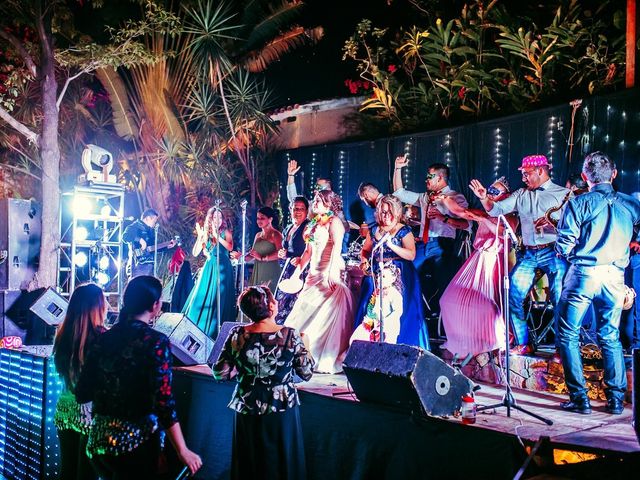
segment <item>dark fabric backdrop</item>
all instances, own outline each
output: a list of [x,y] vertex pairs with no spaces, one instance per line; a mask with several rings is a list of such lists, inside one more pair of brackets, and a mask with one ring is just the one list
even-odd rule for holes
[[513,190],[523,185],[517,168],[523,156],[537,153],[546,154],[554,166],[552,177],[556,183],[564,184],[569,174],[580,172],[582,160],[587,153],[597,150],[603,151],[616,161],[620,174],[614,184],[617,189],[629,193],[640,190],[640,90],[634,89],[610,95],[585,99],[575,118],[573,155],[570,163],[568,157],[572,107],[568,103],[554,107],[465,126],[375,140],[306,147],[277,153],[282,185],[282,198],[286,200],[286,161],[296,159],[303,168],[296,178],[299,193],[303,189],[306,196],[310,197],[317,176],[328,176],[333,180],[334,188],[343,198],[347,218],[357,223],[362,220],[362,208],[357,196],[357,188],[360,182],[366,181],[374,183],[385,193],[390,192],[393,163],[396,156],[408,152],[411,164],[405,173],[405,187],[418,192],[424,191],[424,181],[428,165],[437,162],[447,163],[452,169],[451,184],[454,189],[462,192],[473,203],[468,186],[470,178],[478,178],[486,184],[503,175],[510,181]]

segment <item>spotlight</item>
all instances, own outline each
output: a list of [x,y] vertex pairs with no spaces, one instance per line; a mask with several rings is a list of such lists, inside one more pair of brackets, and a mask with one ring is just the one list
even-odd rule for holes
[[107,270],[109,266],[109,257],[106,255],[104,255],[100,258],[99,263],[99,268],[102,270]]
[[93,183],[97,182],[104,183],[116,183],[116,177],[110,173],[113,166],[113,157],[111,153],[103,148],[92,144],[88,144],[82,154],[82,163],[85,173],[78,178],[79,183]]
[[111,215],[111,207],[108,205],[104,205],[101,209],[101,214],[103,217],[107,217]]
[[88,258],[85,252],[79,252],[75,255],[74,262],[76,266],[81,268],[85,266],[87,264]]
[[88,231],[85,227],[81,226],[75,229],[75,240],[79,241],[83,241],[87,239],[88,237]]
[[102,286],[106,285],[109,282],[110,278],[108,274],[104,272],[100,271],[96,273],[95,278],[96,283]]
[[80,196],[75,196],[73,200],[73,211],[75,216],[80,218],[85,217],[91,213],[92,207],[92,203],[90,197]]

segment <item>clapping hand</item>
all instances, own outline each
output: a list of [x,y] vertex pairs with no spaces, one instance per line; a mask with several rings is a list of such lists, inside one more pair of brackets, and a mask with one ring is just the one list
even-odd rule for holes
[[287,169],[287,173],[289,176],[293,176],[299,171],[301,167],[298,164],[296,160],[291,160],[288,162]]
[[436,206],[432,205],[433,206],[430,206],[427,212],[427,217],[431,220],[435,219],[442,220],[444,219],[444,215],[438,210]]
[[476,179],[472,179],[469,185],[469,187],[477,197],[481,200],[483,200],[487,198],[487,191],[480,181]]
[[396,169],[400,169],[408,165],[409,161],[408,158],[408,154],[403,154],[405,155],[396,157],[395,162],[395,167]]
[[640,243],[635,241],[632,241],[629,246],[631,250],[637,253],[640,253]]
[[278,251],[278,258],[281,259],[285,259],[286,257],[286,253],[287,253],[286,249],[282,248],[279,250]]

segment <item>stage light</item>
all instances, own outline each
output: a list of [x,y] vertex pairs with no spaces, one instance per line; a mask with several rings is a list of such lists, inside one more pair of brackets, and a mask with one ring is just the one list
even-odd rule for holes
[[110,260],[109,262],[109,257],[106,255],[104,255],[100,258],[99,263],[99,268],[102,270],[107,270],[109,266]]
[[75,240],[79,241],[83,241],[87,239],[88,237],[88,231],[85,227],[81,226],[75,229]]
[[85,217],[90,214],[93,206],[90,198],[83,196],[75,196],[73,202],[73,211],[75,216],[80,218]]
[[81,268],[85,266],[88,262],[88,258],[85,252],[79,252],[75,255],[74,262],[76,266]]
[[105,272],[100,271],[96,273],[95,278],[96,283],[102,286],[106,285],[110,280],[110,279],[109,275]]
[[92,144],[88,144],[82,154],[82,165],[86,173],[77,178],[80,183],[89,182],[93,182],[116,183],[116,177],[110,173],[113,166],[113,157],[111,153],[103,148]]
[[107,217],[111,215],[111,207],[108,205],[104,205],[101,209],[101,214],[103,217]]

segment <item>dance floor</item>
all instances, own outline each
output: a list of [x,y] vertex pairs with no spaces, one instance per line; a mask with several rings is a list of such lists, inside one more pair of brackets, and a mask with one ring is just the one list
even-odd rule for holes
[[[513,390],[518,405],[554,421],[552,427],[514,409],[507,418],[506,407],[478,413],[476,425],[463,425],[457,417],[436,418],[399,411],[391,407],[359,402],[351,390],[344,375],[317,374],[308,382],[299,385],[302,405],[301,411],[310,478],[467,478],[471,473],[477,478],[513,478],[521,468],[534,445],[538,442],[535,459],[530,463],[524,478],[540,472],[558,474],[573,478],[581,466],[589,474],[604,470],[611,473],[608,478],[624,478],[623,472],[637,469],[640,461],[640,447],[632,426],[632,410],[629,404],[621,416],[613,416],[604,412],[604,402],[593,400],[594,413],[586,416],[561,411],[559,404],[566,396],[534,391]],[[226,405],[233,390],[234,382],[214,382],[207,367],[183,367],[176,370],[177,399],[188,443],[203,454],[205,466],[199,478],[228,478],[233,417]],[[504,390],[494,385],[480,384],[482,388],[475,394],[479,406],[500,403]],[[565,463],[578,470],[556,472],[553,468],[564,468]]]

